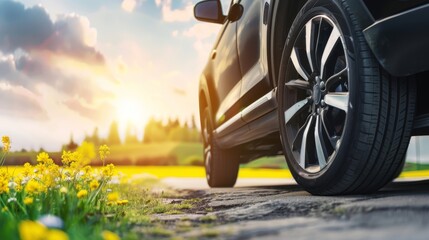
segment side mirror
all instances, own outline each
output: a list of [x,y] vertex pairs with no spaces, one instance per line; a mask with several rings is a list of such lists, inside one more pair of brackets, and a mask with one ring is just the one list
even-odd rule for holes
[[226,17],[223,15],[220,0],[206,0],[197,3],[194,8],[194,15],[197,20],[207,22],[222,24],[224,23]]
[[244,11],[244,9],[242,5],[237,3],[231,6],[228,16],[228,19],[232,22],[238,21],[242,16]]

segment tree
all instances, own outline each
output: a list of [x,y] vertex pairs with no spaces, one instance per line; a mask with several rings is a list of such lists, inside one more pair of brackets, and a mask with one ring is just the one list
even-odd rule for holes
[[94,144],[95,146],[99,146],[102,144],[100,143],[101,141],[99,136],[98,127],[95,127],[95,128],[92,135],[91,140]]
[[192,115],[191,126],[192,129],[197,129],[196,118],[195,120],[195,115]]
[[128,122],[126,130],[125,141],[126,144],[135,144],[139,142],[136,135],[136,129],[134,125],[132,123]]
[[65,150],[70,151],[75,151],[77,149],[78,145],[74,142],[73,137],[73,135],[71,135],[70,138],[70,140],[68,144],[66,146],[65,144],[65,148],[64,146]]
[[115,121],[113,121],[110,127],[110,128],[107,140],[108,145],[117,145],[121,144],[121,141],[119,136],[118,123]]

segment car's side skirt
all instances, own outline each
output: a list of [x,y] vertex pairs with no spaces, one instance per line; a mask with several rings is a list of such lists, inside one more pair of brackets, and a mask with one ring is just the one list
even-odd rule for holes
[[229,148],[240,145],[245,143],[265,136],[271,133],[278,131],[277,103],[276,96],[276,90],[272,90],[249,106],[217,128],[214,132],[214,134],[220,147],[225,148]]

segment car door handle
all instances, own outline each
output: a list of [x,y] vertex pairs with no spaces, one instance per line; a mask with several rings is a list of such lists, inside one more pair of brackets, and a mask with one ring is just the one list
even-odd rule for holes
[[211,54],[211,59],[215,59],[217,54],[217,51],[215,50],[213,50]]

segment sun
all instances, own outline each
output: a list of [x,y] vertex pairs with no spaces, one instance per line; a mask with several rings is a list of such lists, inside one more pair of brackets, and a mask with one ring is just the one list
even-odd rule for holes
[[136,126],[138,126],[142,125],[145,119],[144,112],[144,108],[142,104],[138,101],[133,99],[119,99],[117,102],[116,106],[117,114],[117,118],[119,122],[120,125],[125,125],[130,123]]

